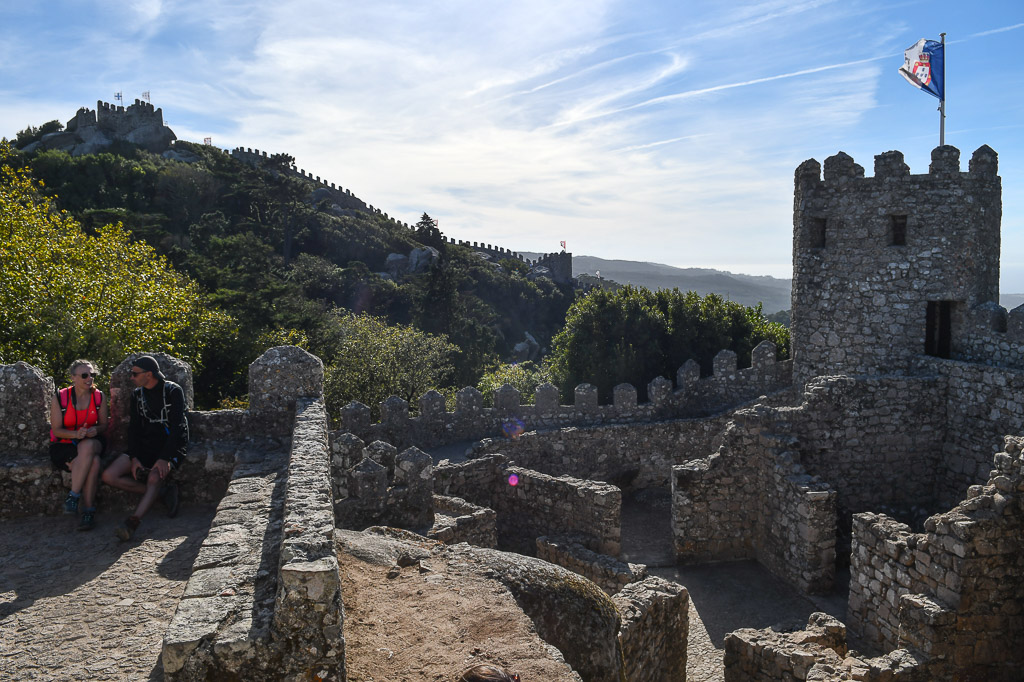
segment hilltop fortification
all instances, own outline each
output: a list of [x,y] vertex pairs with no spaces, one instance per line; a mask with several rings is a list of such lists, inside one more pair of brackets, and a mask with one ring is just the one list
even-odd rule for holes
[[156,108],[150,103],[136,99],[134,103],[128,107],[97,101],[96,111],[83,107],[68,121],[64,131],[47,134],[39,141],[26,146],[23,151],[30,152],[40,149],[58,149],[76,156],[100,152],[119,141],[135,144],[154,153],[162,153],[168,150],[176,137],[172,130],[164,124],[162,109]]

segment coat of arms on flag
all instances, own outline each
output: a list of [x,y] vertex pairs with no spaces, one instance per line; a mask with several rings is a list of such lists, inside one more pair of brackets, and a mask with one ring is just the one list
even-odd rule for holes
[[922,61],[915,61],[912,72],[915,77],[924,85],[928,85],[931,81],[930,64],[930,56],[926,54],[923,54],[919,56]]
[[909,82],[916,87],[942,100],[944,96],[943,68],[944,64],[944,45],[938,41],[922,39],[904,51],[904,66],[899,69],[900,74]]

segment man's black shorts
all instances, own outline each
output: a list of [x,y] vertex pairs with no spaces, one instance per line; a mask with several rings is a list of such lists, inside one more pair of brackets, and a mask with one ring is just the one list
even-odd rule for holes
[[[138,459],[142,466],[148,469],[152,469],[155,465],[157,461],[163,457],[163,453],[161,449],[154,449],[140,452],[131,452],[127,453],[130,457]],[[179,466],[185,460],[186,450],[183,448],[178,451],[177,456]],[[171,470],[179,468],[171,461]]]

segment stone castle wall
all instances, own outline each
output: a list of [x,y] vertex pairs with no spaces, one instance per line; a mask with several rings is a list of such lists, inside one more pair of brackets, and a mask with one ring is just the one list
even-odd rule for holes
[[991,469],[993,455],[1002,449],[1004,434],[1024,434],[1024,370],[920,356],[916,360],[917,372],[940,376],[945,382],[944,409],[940,412],[943,428],[937,470],[944,474],[936,480],[936,495],[940,508],[949,508],[960,500],[969,486],[985,482]]
[[627,585],[612,598],[621,616],[621,623],[618,637],[623,656],[625,677],[630,682],[661,682],[669,680],[684,680],[686,676],[687,652],[686,644],[689,632],[688,606],[690,597],[684,586],[655,577],[651,577]]
[[458,464],[440,464],[433,469],[435,494],[459,497],[477,505],[495,510],[499,546],[526,555],[536,554],[536,538],[543,536],[577,535],[589,550],[617,557],[620,549],[621,515],[621,491],[616,487],[596,481],[583,480],[566,476],[554,477],[508,464],[506,458],[500,455],[490,455]]
[[[466,247],[478,252],[483,253],[496,260],[512,259],[520,261],[532,266],[540,266],[548,268],[554,281],[560,283],[572,282],[572,254],[563,251],[542,255],[534,260],[526,259],[520,254],[510,249],[481,242],[443,238],[448,243]],[[317,201],[328,199],[339,208],[375,214],[394,221],[406,229],[412,229],[409,224],[393,218],[383,211],[368,204],[355,195],[351,191],[293,165],[289,170],[294,175],[319,185],[315,199]],[[229,152],[233,158],[256,167],[264,166],[270,159],[267,152],[251,148],[237,147]],[[68,123],[68,129],[81,118],[88,125],[90,115],[94,116],[91,124],[95,124],[94,114],[86,109]]]
[[737,412],[736,418],[723,435],[723,443],[717,453],[673,468],[672,491],[672,529],[677,559],[683,563],[754,558],[775,574],[806,592],[822,592],[830,589],[834,580],[836,541],[836,492],[824,481],[807,473],[792,450],[793,439],[762,433],[758,424],[759,408]]
[[474,444],[470,452],[472,457],[493,453],[502,453],[522,466],[554,476],[569,475],[608,482],[624,489],[669,486],[672,466],[710,454],[717,449],[716,440],[733,415],[733,410],[722,414],[704,418],[671,420],[636,424],[616,424],[605,426],[573,427],[525,433],[515,438],[485,439]]
[[381,421],[372,424],[368,406],[353,402],[340,413],[340,431],[354,434],[366,442],[381,440],[401,448],[411,446],[430,449],[446,444],[509,436],[525,432],[579,426],[640,423],[673,418],[707,416],[766,394],[776,393],[791,386],[791,361],[775,361],[775,345],[765,340],[753,350],[751,367],[738,370],[735,352],[721,351],[715,358],[713,376],[701,378],[698,364],[690,359],[677,372],[675,390],[671,381],[663,377],[654,378],[647,386],[648,402],[638,404],[636,388],[626,383],[615,387],[612,405],[599,405],[596,387],[583,383],[575,389],[574,405],[560,405],[559,389],[548,383],[536,388],[533,405],[522,405],[519,392],[510,386],[503,387],[494,393],[494,407],[484,407],[483,395],[472,386],[457,392],[455,412],[447,412],[444,396],[431,390],[419,399],[419,415],[410,418],[408,402],[394,396],[381,404]]
[[851,586],[848,623],[859,629],[864,640],[881,651],[902,645],[945,656],[943,673],[936,679],[951,679],[955,670],[958,679],[1018,680],[1024,657],[1024,549],[1024,438],[1006,437],[1005,451],[995,456],[993,470],[986,484],[971,486],[965,499],[950,511],[929,518],[922,533],[911,533],[909,528],[883,515],[861,514],[855,517],[854,550],[851,559]]
[[609,595],[615,595],[627,585],[647,577],[647,566],[640,564],[636,564],[620,561],[608,555],[599,553],[587,548],[587,538],[579,535],[564,535],[560,536],[541,536],[536,539],[536,557],[568,569],[591,580]]
[[900,152],[888,152],[875,157],[875,177],[865,178],[863,168],[842,152],[825,160],[823,180],[820,166],[814,159],[802,163],[795,172],[792,342],[796,381],[832,374],[870,374],[910,371],[912,356],[924,352],[931,323],[934,349],[941,354],[939,337],[951,337],[954,349],[965,332],[955,326],[967,311],[998,298],[999,235],[1001,211],[1001,190],[996,153],[984,145],[973,154],[968,173],[959,171],[959,150],[948,146],[935,148],[928,175],[911,175]]
[[496,512],[491,509],[472,504],[460,498],[440,495],[433,495],[433,505],[435,516],[434,525],[428,533],[427,537],[449,544],[454,544],[462,542],[481,547],[497,548]]

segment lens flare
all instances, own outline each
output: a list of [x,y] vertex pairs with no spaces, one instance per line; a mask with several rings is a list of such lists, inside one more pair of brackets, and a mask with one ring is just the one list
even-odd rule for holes
[[502,429],[507,438],[516,439],[525,431],[525,427],[522,421],[518,419],[514,419],[510,421],[503,423]]
[[518,475],[514,474],[510,474],[508,477],[508,484],[513,487],[517,486],[519,479]]

